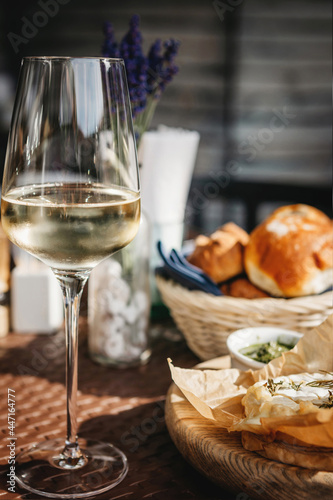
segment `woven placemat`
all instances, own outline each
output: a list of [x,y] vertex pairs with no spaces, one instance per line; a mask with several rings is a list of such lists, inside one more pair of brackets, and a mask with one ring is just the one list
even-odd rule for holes
[[[79,435],[113,443],[125,452],[129,461],[129,473],[123,482],[108,493],[95,498],[101,500],[112,499],[201,500],[235,500],[235,495],[223,491],[198,474],[191,466],[187,464],[173,444],[166,429],[164,418],[164,405],[165,395],[170,384],[170,375],[166,360],[169,355],[176,364],[185,367],[193,366],[198,360],[188,349],[183,341],[173,342],[163,339],[155,341],[152,358],[149,364],[143,367],[123,370],[110,369],[93,363],[88,357],[84,332],[86,326],[82,323],[79,362],[79,383],[78,406]],[[64,357],[65,351],[63,333],[51,337],[11,334],[0,342],[0,423],[1,437],[0,464],[1,480],[0,499],[12,500],[25,499],[37,500],[35,496],[16,487],[16,493],[9,493],[6,485],[8,469],[8,417],[7,392],[9,388],[16,392],[16,451],[41,440],[65,436],[65,420]]]

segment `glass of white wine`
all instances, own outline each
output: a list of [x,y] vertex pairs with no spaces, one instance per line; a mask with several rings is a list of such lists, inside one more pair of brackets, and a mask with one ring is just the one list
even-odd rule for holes
[[120,482],[127,473],[127,461],[124,453],[111,444],[78,438],[76,408],[78,369],[78,324],[80,297],[91,270],[102,260],[128,244],[136,235],[140,218],[140,194],[137,159],[130,104],[124,64],[122,59],[54,57],[29,57],[23,59],[20,74],[8,143],[2,187],[1,215],[3,228],[11,241],[50,266],[59,282],[64,295],[66,341],[67,439],[47,440],[21,452],[16,458],[16,477],[19,485],[35,493],[53,498],[86,498],[108,490]]

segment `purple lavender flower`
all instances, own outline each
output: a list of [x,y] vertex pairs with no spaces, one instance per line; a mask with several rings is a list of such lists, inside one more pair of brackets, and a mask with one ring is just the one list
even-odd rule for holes
[[130,26],[129,30],[122,40],[120,46],[120,55],[124,60],[127,76],[130,97],[132,105],[132,109],[133,117],[145,108],[146,104],[146,87],[148,63],[147,59],[144,55],[142,49],[142,36],[139,30],[139,16],[133,15],[130,21]]
[[148,60],[149,66],[147,80],[147,92],[150,94],[154,94],[155,97],[159,98],[164,90],[167,83],[171,81],[174,75],[178,72],[179,68],[174,63],[174,59],[178,51],[179,46],[179,42],[171,39],[163,43],[164,49],[164,55],[161,55],[161,41],[157,40],[152,46],[148,55]]
[[180,43],[179,41],[173,39],[167,40],[169,41],[164,42],[165,53],[164,54],[164,60],[170,63],[173,63],[173,61],[178,52],[179,47]]
[[158,85],[159,76],[161,71],[163,62],[163,58],[161,55],[161,40],[157,39],[150,49],[148,55],[148,63],[147,86],[147,92],[150,94],[154,93]]
[[160,76],[159,87],[160,95],[164,90],[166,85],[173,79],[174,75],[178,73],[179,69],[177,65],[175,65],[174,60],[178,52],[179,47],[180,43],[173,39],[164,42],[164,48],[165,50],[163,56],[162,68],[160,72]]
[[151,96],[155,98],[159,98],[167,85],[178,71],[178,67],[175,65],[174,60],[179,48],[179,42],[175,40],[171,39],[163,43],[164,51],[162,55],[162,45],[161,40],[157,39],[150,49],[147,57],[143,54],[142,45],[142,37],[139,27],[140,19],[138,15],[133,15],[129,24],[129,30],[125,35],[118,47],[114,37],[113,27],[109,22],[105,23],[104,28],[105,39],[102,48],[102,54],[106,57],[119,57],[123,58],[125,64],[126,70],[133,117],[143,112],[147,105],[147,98]]
[[114,37],[114,33],[112,24],[109,22],[105,22],[104,25],[103,32],[104,30],[105,39],[102,48],[102,56],[105,57],[118,58],[119,56],[119,50],[116,42]]

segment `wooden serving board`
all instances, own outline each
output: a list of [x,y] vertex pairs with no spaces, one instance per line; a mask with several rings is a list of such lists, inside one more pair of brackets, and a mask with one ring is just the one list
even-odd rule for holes
[[[167,426],[172,439],[178,449],[187,461],[200,472],[215,483],[237,494],[243,493],[242,499],[275,500],[333,500],[333,472],[317,471],[283,464],[263,458],[254,452],[247,451],[242,447],[240,433],[229,433],[200,415],[186,399],[176,386],[172,384],[168,392],[165,410]],[[207,364],[203,364],[199,366],[207,368]],[[210,367],[214,367],[213,361]]]

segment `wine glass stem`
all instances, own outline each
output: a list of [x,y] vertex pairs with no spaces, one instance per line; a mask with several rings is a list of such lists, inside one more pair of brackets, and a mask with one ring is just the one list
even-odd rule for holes
[[65,313],[66,354],[66,377],[67,399],[67,435],[65,447],[63,451],[64,456],[68,458],[68,462],[67,466],[75,466],[77,461],[83,456],[78,444],[77,429],[77,397],[78,375],[78,327],[80,303],[83,290],[90,272],[78,272],[74,273],[52,270],[60,283],[63,294]]

